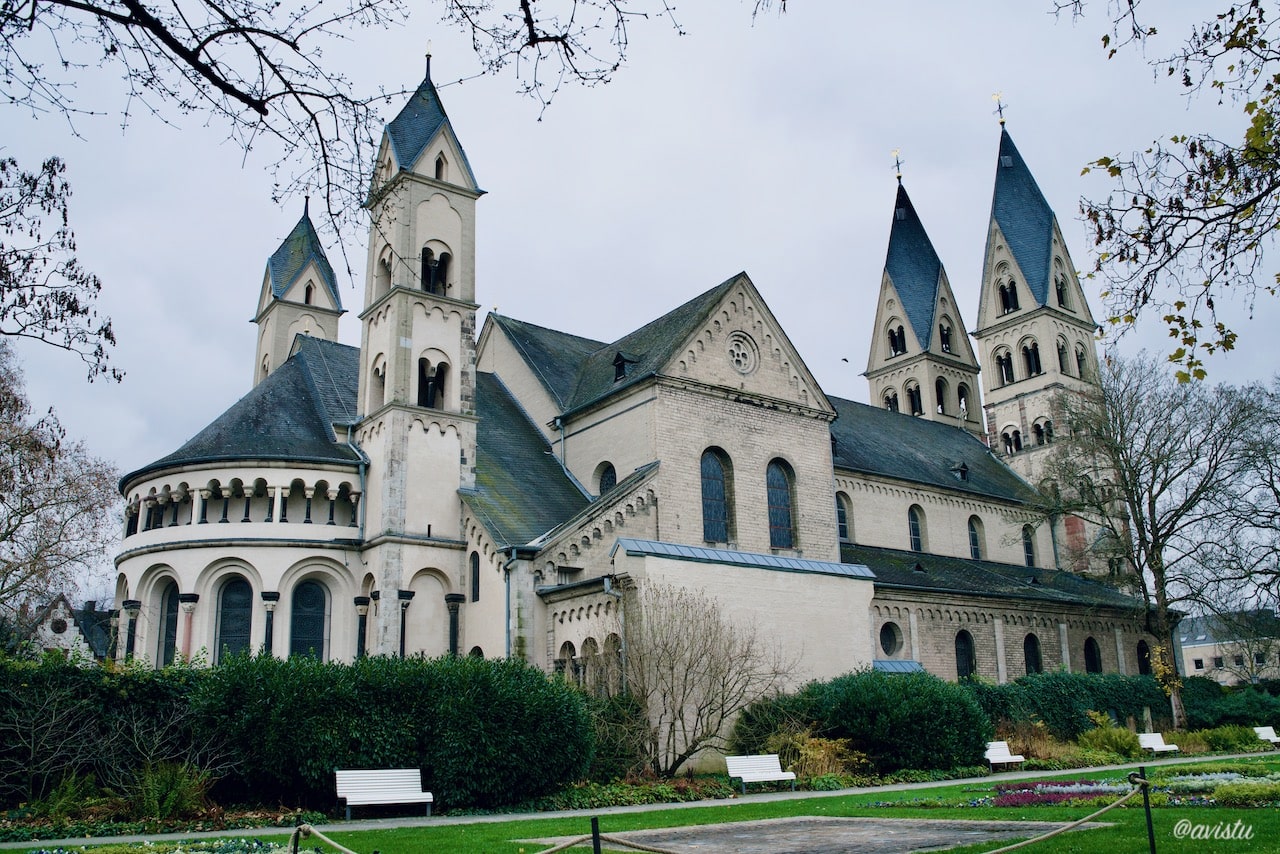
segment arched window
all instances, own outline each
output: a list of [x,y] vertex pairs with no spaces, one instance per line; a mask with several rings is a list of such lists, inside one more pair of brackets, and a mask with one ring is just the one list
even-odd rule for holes
[[252,589],[247,580],[238,575],[230,578],[224,583],[218,595],[218,603],[215,663],[220,663],[233,656],[249,650],[252,616]]
[[794,549],[795,535],[793,515],[794,491],[794,476],[789,465],[783,461],[775,459],[768,464],[766,475],[770,542],[771,548],[780,549]]
[[437,156],[434,166],[434,176],[436,180],[447,181],[448,173],[448,162],[443,153]]
[[884,400],[884,404],[886,409],[893,412],[899,412],[899,401],[897,393],[893,391],[889,391],[885,393]]
[[429,408],[444,408],[446,401],[446,385],[448,370],[448,364],[444,362],[437,364],[433,370],[429,360],[421,357],[418,362],[418,406]]
[[982,560],[985,552],[985,535],[983,525],[980,518],[975,515],[969,517],[968,526],[969,545],[971,558],[975,560]]
[[704,452],[701,458],[701,486],[704,540],[713,543],[730,543],[733,527],[733,493],[732,468],[728,455],[716,447]]
[[1087,673],[1103,673],[1103,668],[1101,651],[1098,643],[1092,636],[1085,639],[1084,649],[1085,667]]
[[1033,426],[1033,434],[1035,443],[1038,447],[1044,445],[1046,441],[1043,428],[1041,424],[1038,423]]
[[936,410],[938,414],[946,414],[947,382],[941,377],[935,381],[935,400]]
[[1024,525],[1021,532],[1024,554],[1025,565],[1033,568],[1036,564],[1035,546],[1032,528],[1028,525]]
[[165,586],[161,598],[161,619],[160,644],[157,659],[160,666],[170,666],[175,660],[179,609],[179,592],[177,584],[173,581],[168,581]]
[[977,674],[976,657],[974,640],[971,634],[966,630],[960,630],[955,637],[955,652],[957,675],[959,681]]
[[1024,639],[1024,664],[1026,674],[1041,673],[1043,668],[1039,638],[1033,633],[1028,633]]
[[477,602],[480,598],[480,560],[478,552],[472,551],[469,559],[470,567],[470,601]]
[[836,507],[838,531],[838,538],[840,542],[852,542],[852,531],[850,505],[849,498],[843,493],[837,493],[836,500]]
[[1151,657],[1151,648],[1145,640],[1140,640],[1137,645],[1137,661],[1138,671],[1140,675],[1151,675],[1153,671]]
[[473,646],[469,652],[468,656],[473,658],[484,659],[484,654],[483,649],[479,646]]
[[1085,351],[1082,346],[1077,345],[1075,354],[1077,369],[1077,376],[1083,379],[1087,379],[1087,359]]
[[1016,429],[1007,430],[1002,433],[1002,443],[1005,453],[1009,455],[1019,452],[1023,449],[1023,444],[1020,430]]
[[1064,274],[1059,273],[1055,275],[1054,281],[1056,296],[1058,306],[1070,310],[1070,306],[1067,288],[1067,282]]
[[957,388],[958,409],[961,417],[967,417],[969,408],[969,389],[966,384],[960,383]]
[[324,586],[318,581],[309,579],[298,584],[293,590],[291,610],[290,656],[309,655],[323,660],[325,656],[327,593]]
[[1067,343],[1063,340],[1059,339],[1057,343],[1057,354],[1060,372],[1069,376],[1070,373],[1068,352]]
[[947,353],[952,353],[952,334],[951,327],[944,323],[939,325],[939,339],[942,352]]
[[912,551],[921,552],[925,550],[926,536],[926,531],[924,511],[917,505],[912,505],[909,509],[908,514],[909,536],[909,546]]
[[906,391],[908,402],[908,409],[911,415],[918,416],[923,414],[923,407],[921,390],[918,384],[913,383],[907,386]]
[[1022,353],[1024,358],[1024,362],[1028,376],[1034,376],[1042,373],[1040,357],[1038,347],[1038,343],[1032,341],[1022,347]]
[[995,353],[995,359],[1000,385],[1012,384],[1015,380],[1012,354],[1005,350],[1000,350]]
[[313,301],[314,287],[310,282],[305,286],[304,293],[304,304],[311,305]]
[[391,284],[391,265],[389,257],[382,257],[375,265],[375,298],[383,296],[390,290]]
[[999,295],[1001,307],[1001,314],[1007,314],[1020,308],[1015,280],[1011,280],[1006,284],[1001,284],[999,288]]
[[603,495],[615,487],[617,483],[617,476],[615,467],[610,462],[604,462],[599,466],[597,475],[598,487],[598,494]]

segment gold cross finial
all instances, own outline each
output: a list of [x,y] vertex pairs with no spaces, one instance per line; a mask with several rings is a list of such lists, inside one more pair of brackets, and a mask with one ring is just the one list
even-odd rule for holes
[[902,168],[903,162],[900,156],[900,149],[894,149],[890,152],[894,160],[894,164],[897,178],[900,184],[901,183],[902,177]]
[[995,114],[999,115],[999,124],[1003,127],[1005,124],[1005,120],[1004,113],[1005,105],[1003,102],[1003,95],[1001,92],[997,92],[992,95],[992,99],[996,104]]

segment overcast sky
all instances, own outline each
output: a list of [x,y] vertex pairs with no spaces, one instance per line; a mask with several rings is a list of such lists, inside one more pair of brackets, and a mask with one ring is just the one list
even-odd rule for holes
[[[681,6],[682,37],[660,21],[636,22],[628,63],[607,87],[562,90],[547,111],[519,94],[512,74],[441,86],[441,96],[486,196],[478,202],[477,298],[482,308],[584,336],[611,341],[745,269],[828,394],[866,401],[865,367],[896,189],[890,150],[901,148],[905,184],[946,268],[969,330],[975,319],[999,132],[991,93],[1003,91],[1010,132],[1058,216],[1078,270],[1092,268],[1089,246],[1077,213],[1079,197],[1104,192],[1105,182],[1080,175],[1083,164],[1102,155],[1131,151],[1179,130],[1237,126],[1239,108],[1187,102],[1174,84],[1156,76],[1136,52],[1107,61],[1098,39],[1107,30],[1100,2],[1078,24],[1049,15],[1049,0],[989,2],[791,3],[789,12],[752,21],[749,1]],[[46,347],[21,345],[31,397],[39,406],[55,406],[69,433],[127,472],[176,449],[250,389],[256,340],[251,319],[267,258],[299,219],[302,199],[276,207],[263,160],[232,145],[200,116],[171,116],[169,126],[142,114],[120,129],[123,94],[105,72],[82,86],[109,115],[77,121],[78,139],[57,115],[32,119],[6,107],[2,153],[32,166],[54,152],[67,160],[80,260],[105,281],[102,309],[113,318],[119,342],[112,361],[128,373],[122,384],[86,383],[79,360]],[[357,33],[348,50],[329,53],[363,87],[411,88],[422,78],[425,43],[432,39],[436,83],[472,77],[479,68],[466,39],[421,14],[411,28]],[[1250,322],[1238,305],[1240,351],[1208,362],[1213,378],[1235,382],[1268,378],[1276,368],[1278,307],[1267,303]],[[336,248],[330,250],[347,310],[340,338],[358,345],[365,233],[344,235],[358,279],[347,277]],[[1157,317],[1120,349],[1166,346]],[[1163,46],[1172,49],[1192,18],[1159,20]],[[1104,316],[1094,283],[1085,283],[1096,317]],[[1183,14],[1204,4],[1180,3]]]

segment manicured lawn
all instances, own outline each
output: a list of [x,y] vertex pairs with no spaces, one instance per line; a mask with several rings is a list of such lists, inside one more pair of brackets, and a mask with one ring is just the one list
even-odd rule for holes
[[[994,820],[1067,821],[1081,818],[1097,808],[1086,806],[1026,806],[1022,807],[962,806],[993,794],[995,783],[985,782],[892,792],[883,790],[865,794],[765,802],[718,801],[703,807],[605,815],[600,822],[605,833],[634,830],[801,816]],[[586,814],[571,818],[498,821],[331,834],[334,840],[356,851],[396,854],[491,852],[495,854],[533,854],[545,847],[513,840],[588,834],[591,818]],[[1199,806],[1165,806],[1154,809],[1157,850],[1163,854],[1212,851],[1273,852],[1280,837],[1280,810],[1272,808],[1239,809]],[[1068,852],[1146,852],[1148,839],[1140,796],[1100,818],[1115,827],[1064,834],[1034,846],[1035,854],[1064,854]],[[1193,836],[1216,827],[1236,827],[1251,829],[1252,838],[1208,839]],[[1077,771],[1036,777],[1044,780],[1123,779],[1122,771],[1088,774]],[[969,854],[995,849],[1007,841],[954,849]],[[1259,757],[1271,771],[1280,771],[1280,758]],[[112,854],[148,849],[113,846]],[[1175,831],[1181,821],[1185,834],[1181,839]],[[307,849],[314,849],[315,840],[308,840]]]

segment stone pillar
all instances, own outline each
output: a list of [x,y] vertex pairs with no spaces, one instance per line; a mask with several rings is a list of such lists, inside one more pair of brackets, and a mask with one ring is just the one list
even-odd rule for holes
[[267,504],[267,515],[263,522],[272,523],[276,517],[276,503],[278,499],[279,492],[279,488],[266,486]]
[[1001,685],[1008,681],[1008,675],[1005,651],[1004,624],[1003,618],[996,616],[993,620],[995,638],[997,681]]
[[191,657],[193,614],[200,597],[194,593],[180,593],[178,598],[183,616],[183,631],[182,652],[183,660],[189,662]]
[[445,596],[446,606],[448,610],[449,630],[449,654],[456,657],[458,653],[459,629],[459,606],[466,598],[464,594],[450,593]]
[[370,596],[355,596],[354,602],[358,618],[356,656],[357,660],[366,656],[366,640],[368,617],[371,600]]
[[218,523],[229,523],[229,502],[232,495],[232,489],[225,487],[220,490],[220,496],[223,500],[221,517]]
[[311,516],[312,510],[312,500],[315,494],[315,488],[304,488],[305,504],[305,513],[304,524],[311,524],[312,520]]
[[1060,650],[1062,659],[1061,666],[1067,672],[1071,672],[1070,655],[1070,649],[1067,623],[1058,623],[1060,646]]
[[281,595],[278,591],[264,591],[260,593],[265,611],[265,627],[263,649],[270,654],[274,655],[274,612]]
[[350,527],[358,527],[358,522],[359,502],[362,494],[358,491],[353,491],[349,493],[352,509],[349,524]]
[[1126,675],[1126,659],[1124,643],[1123,632],[1119,626],[1114,628],[1114,632],[1117,660],[1117,672],[1122,675]]
[[910,644],[911,658],[916,661],[920,661],[917,612],[914,610],[909,610],[909,621]]
[[[208,489],[201,489],[198,491],[199,503],[199,524],[207,524],[207,505],[209,500],[212,496],[212,491]],[[195,516],[194,507],[193,508],[193,517]]]
[[400,607],[399,638],[399,656],[404,659],[406,652],[406,613],[411,601],[415,595],[415,591],[402,589],[397,592],[397,596]]
[[337,490],[331,488],[326,494],[329,504],[327,525],[335,525],[335,519],[334,517],[337,494]]
[[132,659],[135,649],[137,620],[142,604],[140,600],[129,599],[123,602],[122,607],[127,616],[127,626],[125,656],[126,661]]

